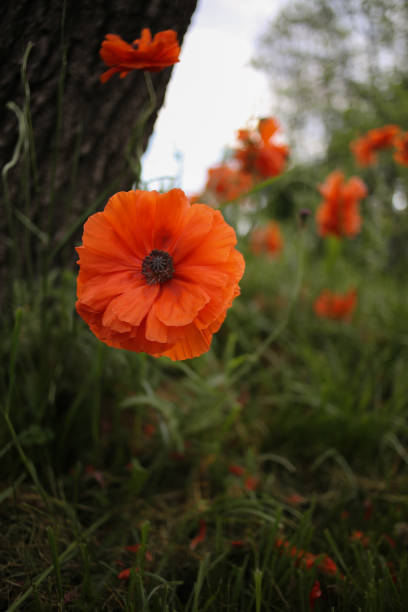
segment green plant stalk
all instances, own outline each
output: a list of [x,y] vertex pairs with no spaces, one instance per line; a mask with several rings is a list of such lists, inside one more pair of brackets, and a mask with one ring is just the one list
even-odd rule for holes
[[297,274],[292,295],[286,312],[286,315],[281,321],[271,332],[252,355],[248,357],[246,361],[241,368],[237,370],[235,374],[231,378],[231,384],[233,384],[249,373],[253,366],[255,366],[268,348],[281,334],[287,326],[294,307],[298,299],[304,275],[304,252],[305,248],[304,243],[304,228],[301,229],[299,244],[297,268]]
[[106,345],[99,343],[97,348],[96,365],[95,378],[94,380],[95,384],[92,404],[91,423],[91,428],[93,441],[96,449],[98,447],[99,437],[99,431],[101,407],[102,392],[101,391],[102,377],[104,362]]
[[9,383],[7,392],[5,408],[4,415],[8,417],[9,415],[15,383],[16,373],[16,363],[22,320],[23,313],[22,309],[18,309],[15,316],[15,321],[12,338],[11,347],[10,359],[9,364]]
[[131,169],[135,175],[134,182],[137,188],[140,184],[141,170],[141,159],[143,152],[143,134],[146,124],[156,107],[157,101],[151,77],[147,71],[144,71],[144,76],[149,98],[149,105],[136,123],[133,128],[131,137],[125,152],[125,156]]
[[256,612],[261,612],[262,598],[262,579],[263,575],[261,569],[257,568],[254,573],[255,592]]
[[51,527],[47,527],[47,534],[50,548],[52,557],[54,571],[56,580],[59,602],[62,603],[63,597],[63,592],[62,585],[60,564],[58,554],[57,545],[54,533]]
[[[54,564],[52,564],[38,576],[24,594],[18,597],[9,608],[7,612],[13,612],[18,609],[21,605],[46,578],[51,574],[54,569]],[[83,533],[83,539],[86,539],[110,518],[112,513],[108,512],[99,519]],[[58,561],[59,567],[73,555],[78,547],[78,542],[75,541],[70,544],[65,551],[58,556]]]
[[15,446],[25,467],[32,478],[40,495],[45,503],[48,505],[48,497],[39,480],[34,464],[27,457],[21,445],[9,415],[10,411],[16,376],[15,372],[16,368],[16,363],[22,318],[22,310],[18,309],[16,314],[16,318],[13,332],[9,371],[9,383],[3,415]]
[[11,263],[10,267],[12,272],[12,276],[18,277],[20,266],[20,255],[18,247],[17,234],[13,217],[13,206],[11,202],[8,184],[8,174],[11,169],[16,166],[20,158],[22,148],[25,142],[26,134],[26,128],[24,114],[18,106],[14,102],[10,102],[5,106],[12,111],[16,116],[18,124],[18,138],[11,160],[2,167],[2,178],[4,198],[4,202],[11,245]]

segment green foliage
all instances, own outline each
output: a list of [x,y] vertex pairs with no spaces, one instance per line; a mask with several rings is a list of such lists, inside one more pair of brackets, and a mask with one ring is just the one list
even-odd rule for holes
[[[287,4],[269,26],[260,43],[257,57],[253,63],[269,75],[279,102],[279,116],[284,120],[292,139],[293,148],[302,161],[315,152],[316,145],[328,142],[333,131],[352,127],[347,122],[347,112],[352,111],[362,119],[353,125],[364,132],[366,127],[374,127],[395,121],[406,128],[404,100],[407,94],[408,22],[408,7],[404,0],[385,1],[381,0],[298,0]],[[396,107],[391,98],[396,95],[398,89],[398,103]]]

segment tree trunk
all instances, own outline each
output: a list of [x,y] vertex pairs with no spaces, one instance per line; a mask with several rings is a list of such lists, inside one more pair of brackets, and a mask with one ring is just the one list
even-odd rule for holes
[[[13,100],[21,108],[25,105],[20,72],[22,59],[29,42],[33,44],[28,60],[28,78],[31,95],[30,105],[35,146],[35,160],[38,170],[38,181],[35,187],[32,172],[30,180],[31,203],[29,210],[24,208],[24,196],[20,181],[22,162],[9,172],[9,188],[12,206],[27,211],[30,219],[51,234],[53,241],[73,218],[74,214],[83,213],[99,194],[116,180],[111,192],[130,188],[135,175],[125,161],[123,153],[129,142],[134,126],[150,103],[143,71],[134,71],[121,80],[117,74],[103,85],[98,78],[106,68],[99,56],[100,45],[107,33],[118,34],[129,43],[140,36],[142,28],[149,27],[153,35],[161,30],[174,29],[181,43],[195,8],[197,0],[84,0],[66,0],[65,13],[63,0],[17,0],[4,3],[1,9],[2,36],[0,40],[0,54],[3,70],[0,79],[0,162],[2,166],[11,159],[18,136],[16,116],[4,106]],[[163,100],[172,68],[151,74],[156,100],[154,109],[144,127],[139,148],[144,151]],[[60,112],[60,129],[57,143],[58,107],[58,92],[61,87],[63,48],[66,52],[66,68]],[[55,204],[55,220],[49,223],[50,205],[53,199]],[[1,221],[1,235],[7,231],[4,212]],[[58,145],[58,164],[54,168],[55,150]]]

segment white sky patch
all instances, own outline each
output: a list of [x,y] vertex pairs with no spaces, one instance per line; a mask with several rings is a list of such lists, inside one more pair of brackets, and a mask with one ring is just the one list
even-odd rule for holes
[[264,74],[252,68],[250,62],[255,53],[256,40],[285,0],[201,0],[184,40],[179,64],[175,66],[166,94],[165,103],[161,110],[146,152],[143,158],[143,181],[149,181],[149,188],[158,187],[152,180],[162,176],[176,176],[176,184],[189,193],[199,192],[205,184],[207,168],[220,161],[226,146],[234,143],[235,133],[251,119],[271,114],[272,103],[270,87]]

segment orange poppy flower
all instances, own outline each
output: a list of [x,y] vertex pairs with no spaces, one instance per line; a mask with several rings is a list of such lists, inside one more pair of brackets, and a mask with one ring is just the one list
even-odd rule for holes
[[382,127],[370,130],[366,134],[351,142],[350,147],[355,156],[357,163],[363,166],[374,165],[377,161],[377,152],[380,150],[392,147],[396,136],[400,130],[398,126],[390,124]]
[[357,299],[357,293],[355,289],[353,289],[344,294],[334,293],[326,289],[320,295],[316,300],[314,304],[315,313],[320,317],[342,320],[350,319],[356,305]]
[[190,204],[184,192],[179,189],[174,189],[166,193],[139,191],[120,192],[111,197],[104,210],[91,216],[84,225],[83,245],[77,248],[80,268],[77,283],[77,311],[97,337],[110,346],[178,360],[196,357],[209,350],[213,333],[219,329],[233,300],[240,293],[238,283],[243,274],[245,265],[242,255],[235,249],[236,237],[234,230],[225,222],[220,212],[202,204]]
[[238,138],[241,142],[242,146],[236,149],[235,156],[241,165],[243,171],[254,175],[259,179],[263,179],[281,174],[285,166],[289,150],[287,146],[273,140],[273,138],[279,130],[279,125],[276,119],[272,118],[265,118],[258,121],[257,130],[252,131],[246,130],[238,130]]
[[264,227],[256,228],[252,233],[250,241],[251,250],[256,256],[264,252],[270,255],[275,255],[281,251],[283,247],[283,240],[279,226],[276,222],[271,221]]
[[156,72],[179,62],[180,47],[177,40],[177,33],[173,30],[167,30],[157,33],[152,40],[150,29],[144,28],[140,39],[135,39],[132,44],[125,42],[120,36],[113,34],[107,34],[105,39],[102,43],[100,51],[100,56],[109,69],[102,74],[100,79],[103,83],[110,79],[116,72],[120,73],[120,78],[124,78],[129,72],[136,69]]
[[367,195],[367,190],[365,185],[361,179],[357,177],[351,177],[346,184],[343,173],[339,171],[334,171],[327,177],[326,182],[319,186],[319,190],[324,199],[318,208],[316,214],[319,232],[322,236],[329,235],[333,235],[337,237],[346,236],[354,236],[360,231],[361,225],[361,218],[358,209],[359,201]]
[[394,144],[396,148],[394,155],[394,159],[399,163],[405,166],[408,166],[408,132],[404,132],[395,138]]
[[206,186],[207,190],[214,192],[217,197],[220,201],[225,201],[233,200],[237,198],[250,190],[253,184],[252,178],[250,174],[237,170],[225,164],[208,169],[208,178]]

